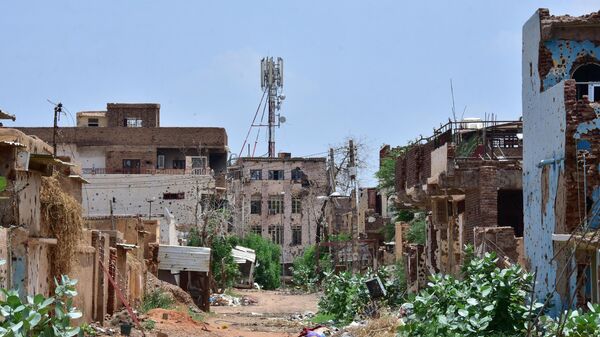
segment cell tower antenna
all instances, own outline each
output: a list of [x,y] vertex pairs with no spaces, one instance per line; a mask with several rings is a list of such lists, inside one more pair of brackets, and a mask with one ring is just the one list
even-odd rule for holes
[[275,59],[272,57],[266,57],[261,60],[261,88],[268,93],[268,157],[275,157],[275,126],[279,127],[281,123],[285,122],[285,118],[275,112],[280,110],[281,104],[285,97],[282,93],[283,85],[283,60],[280,56]]

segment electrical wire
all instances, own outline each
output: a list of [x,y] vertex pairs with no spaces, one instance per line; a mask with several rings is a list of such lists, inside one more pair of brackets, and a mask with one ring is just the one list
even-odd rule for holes
[[[258,128],[254,146],[252,154],[252,157],[254,157],[258,141],[259,136],[260,134],[261,128]],[[265,113],[267,105],[266,103],[263,107],[260,123],[262,125],[264,118]]]
[[255,123],[258,113],[260,110],[260,108],[263,103],[267,90],[266,88],[263,92],[261,99],[257,108],[251,124],[249,128],[246,136],[242,146],[239,154],[238,157],[240,157],[247,142],[253,126]]

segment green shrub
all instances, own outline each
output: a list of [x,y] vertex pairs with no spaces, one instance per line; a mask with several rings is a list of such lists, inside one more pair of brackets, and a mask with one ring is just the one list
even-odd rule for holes
[[232,238],[232,244],[239,245],[255,250],[256,256],[257,266],[255,269],[255,282],[265,289],[275,289],[280,286],[281,264],[280,260],[281,252],[281,247],[267,239],[255,234],[250,234],[243,238]]
[[234,240],[218,237],[213,239],[211,246],[211,272],[217,286],[222,289],[225,289],[233,286],[240,275],[239,266],[235,261],[231,253],[233,248],[232,241]]
[[149,319],[144,321],[141,323],[143,329],[149,331],[154,329],[156,325],[156,321],[152,320],[153,319]]
[[72,280],[63,274],[60,283],[55,279],[56,288],[54,296],[46,298],[42,295],[28,296],[26,301],[22,301],[17,290],[11,290],[1,289],[4,300],[0,300],[0,310],[3,320],[0,324],[0,336],[12,337],[27,336],[34,336],[47,337],[60,336],[70,337],[79,334],[81,330],[80,327],[71,327],[71,320],[80,318],[83,315],[72,306],[73,297],[77,295],[75,288],[77,280]]
[[415,210],[403,209],[399,211],[396,216],[396,221],[399,222],[408,222],[412,221],[415,217]]
[[386,302],[389,306],[394,308],[402,305],[406,301],[407,286],[406,273],[405,275],[404,263],[401,261],[397,261],[392,267],[390,275],[383,275],[382,271],[379,272],[380,277],[382,277],[387,293]]
[[416,218],[410,222],[410,226],[407,232],[406,240],[411,243],[419,244],[423,245],[426,243],[427,231],[427,224],[425,218]]
[[324,278],[326,273],[332,270],[332,264],[329,254],[321,254],[319,264],[320,273],[317,273],[316,256],[316,245],[311,245],[306,247],[302,255],[299,256],[294,260],[292,268],[292,281],[297,288],[307,291],[315,291],[320,281]]
[[336,321],[343,323],[347,323],[355,319],[357,315],[363,312],[369,301],[369,295],[365,282],[368,278],[368,275],[357,274],[353,274],[349,272],[344,272],[338,274],[332,273],[328,274],[324,284],[324,293],[318,304],[319,310],[322,314],[333,316]]
[[[354,274],[347,272],[336,274],[332,272],[328,273],[323,283],[324,288],[324,292],[318,303],[319,313],[324,316],[331,316],[336,321],[340,323],[345,324],[360,316],[365,315],[371,301],[367,287],[365,282],[373,277],[378,276],[384,285],[389,283],[389,274],[381,268],[377,273],[370,271],[364,274]],[[390,298],[387,297],[381,300],[386,303]]]
[[160,290],[160,289],[156,289],[146,293],[142,300],[140,307],[140,311],[143,313],[146,313],[151,310],[156,308],[169,309],[173,308],[175,302],[169,293]]
[[328,238],[328,242],[343,242],[350,241],[352,238],[350,234],[346,233],[341,233],[339,234],[329,235]]
[[436,275],[432,277],[428,287],[420,292],[411,303],[407,303],[403,306],[412,312],[404,326],[400,327],[401,336],[521,336],[528,322],[541,306],[538,302],[533,305],[533,311],[529,313],[529,308],[526,304],[532,291],[533,275],[525,272],[517,264],[505,269],[501,269],[496,266],[497,260],[495,254],[487,253],[483,258],[468,257],[461,281],[450,276]]
[[546,316],[540,317],[540,326],[539,330],[545,332],[541,335],[551,337],[558,336],[581,337],[600,337],[600,305],[588,303],[587,306],[589,311],[585,312],[581,309],[576,310],[564,313],[562,319],[562,327],[558,319],[554,319]]

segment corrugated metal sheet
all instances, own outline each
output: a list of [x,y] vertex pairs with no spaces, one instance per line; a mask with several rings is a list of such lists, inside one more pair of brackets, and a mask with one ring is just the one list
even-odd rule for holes
[[208,272],[210,267],[210,256],[211,252],[210,248],[200,247],[174,246],[166,245],[160,245],[158,255],[159,264],[158,268],[162,270],[181,271],[189,271]]
[[253,263],[255,262],[256,256],[255,251],[249,248],[248,248],[241,246],[236,246],[236,247],[232,249],[232,255],[236,263],[240,264],[249,261]]

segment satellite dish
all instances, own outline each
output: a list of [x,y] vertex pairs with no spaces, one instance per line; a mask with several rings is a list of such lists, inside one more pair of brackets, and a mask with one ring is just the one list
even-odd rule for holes
[[279,122],[282,124],[286,122],[286,117],[284,116],[280,116],[279,118]]

